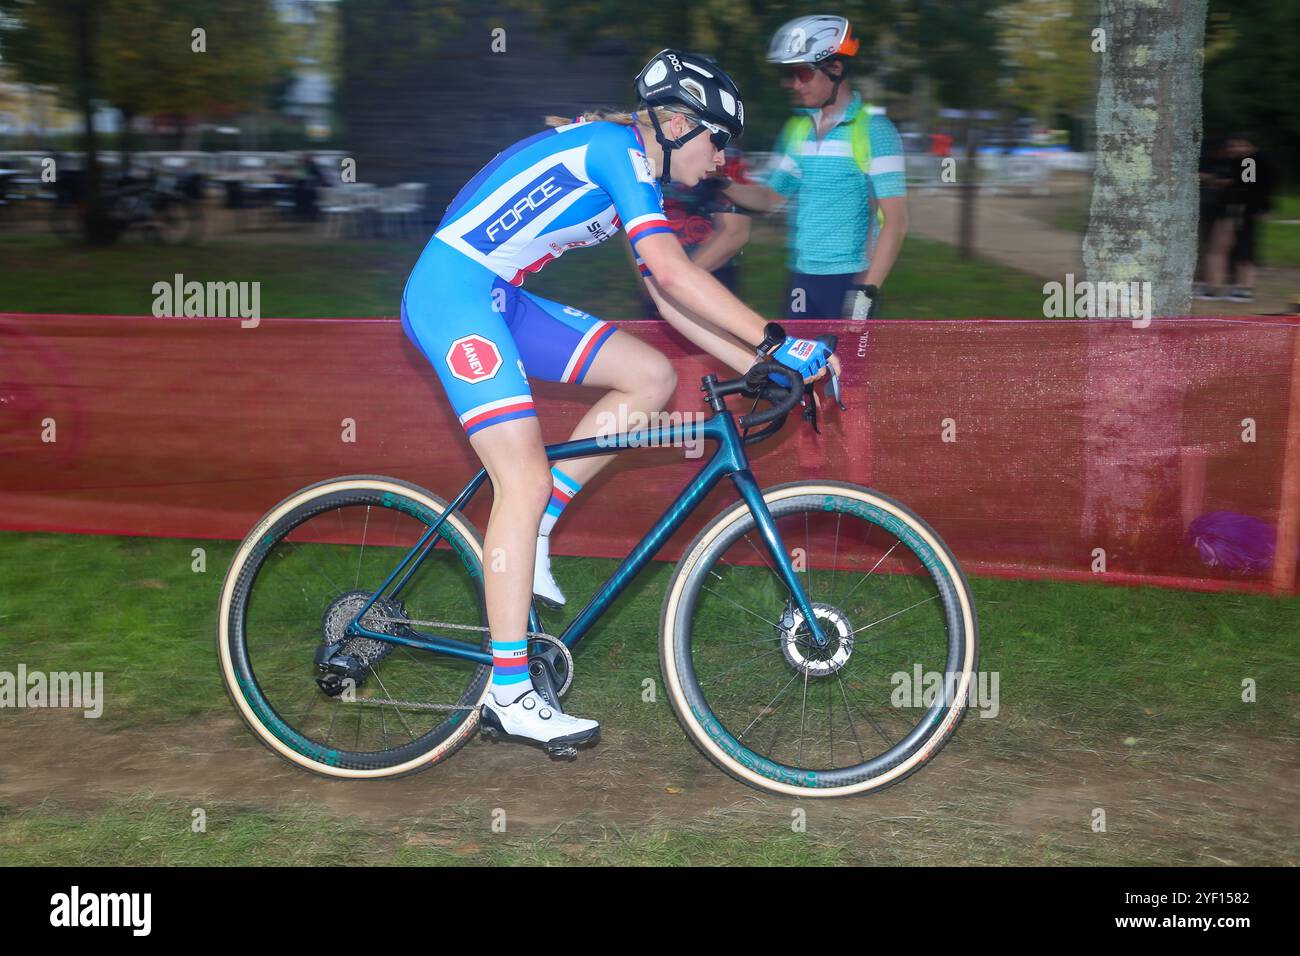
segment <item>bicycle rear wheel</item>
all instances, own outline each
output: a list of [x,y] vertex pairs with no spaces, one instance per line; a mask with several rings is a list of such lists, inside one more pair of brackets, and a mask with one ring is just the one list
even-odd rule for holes
[[741,501],[710,523],[687,549],[666,595],[661,622],[661,661],[670,699],[680,722],[698,748],[726,772],[757,789],[788,795],[818,797],[850,795],[883,788],[915,772],[949,740],[964,713],[978,658],[977,620],[967,582],[947,547],[922,519],[884,495],[850,483],[794,482],[764,490],[764,497],[829,642],[819,648],[764,546],[749,508]]
[[[478,723],[478,707],[490,680],[491,667],[476,661],[344,633],[346,625],[448,507],[445,501],[410,483],[374,476],[354,476],[322,482],[288,497],[269,512],[239,546],[223,585],[218,624],[218,655],[226,687],[245,722],[264,745],[299,767],[328,776],[353,778],[394,777],[423,769],[451,754],[470,739]],[[482,581],[482,542],[475,528],[458,512],[451,513],[440,529],[445,539],[429,552],[395,597],[375,604],[361,623],[383,634],[410,635],[408,622],[428,618],[470,629],[433,629],[428,633],[463,641],[469,649],[491,651]],[[355,666],[350,687],[323,683],[318,654],[323,645]]]

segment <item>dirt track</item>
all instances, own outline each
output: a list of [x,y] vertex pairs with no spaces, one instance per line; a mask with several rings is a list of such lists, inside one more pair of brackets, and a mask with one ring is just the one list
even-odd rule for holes
[[[490,808],[505,807],[513,826],[540,831],[577,820],[632,828],[788,820],[795,805],[806,809],[810,825],[831,825],[867,847],[887,847],[896,855],[911,837],[963,854],[944,863],[992,859],[1001,848],[1034,849],[1045,863],[1077,855],[1080,861],[1259,865],[1300,863],[1300,760],[1292,742],[1240,737],[1167,747],[1165,753],[1117,742],[1107,752],[1078,747],[1067,738],[1021,742],[1026,749],[1000,757],[973,716],[933,764],[901,785],[874,796],[838,801],[789,801],[757,793],[727,778],[682,741],[645,741],[608,727],[604,740],[573,763],[556,763],[529,747],[476,740],[445,763],[403,780],[388,782],[334,782],[302,773],[255,744],[234,717],[166,726],[155,732],[103,728],[77,715],[54,711],[7,712],[0,720],[0,805],[18,809],[45,803],[69,811],[88,811],[141,794],[196,806],[214,802],[266,808],[307,805],[337,816],[379,826],[447,822],[451,808],[480,804],[486,829]],[[1096,807],[1106,811],[1108,832],[1098,836],[1089,826]]]

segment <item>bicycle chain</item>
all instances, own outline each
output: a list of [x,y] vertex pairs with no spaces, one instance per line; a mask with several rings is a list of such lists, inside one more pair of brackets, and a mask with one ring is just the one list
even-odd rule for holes
[[[459,630],[487,632],[489,628],[485,626],[462,625],[453,623],[428,620],[392,618],[381,616],[373,616],[367,615],[368,619],[391,623],[429,627],[438,627]],[[560,640],[556,636],[543,632],[536,632],[526,631],[524,637],[547,639],[553,641]]]

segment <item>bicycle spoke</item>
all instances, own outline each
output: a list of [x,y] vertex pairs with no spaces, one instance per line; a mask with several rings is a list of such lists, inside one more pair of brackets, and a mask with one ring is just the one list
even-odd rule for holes
[[[770,656],[770,652],[764,651],[759,654],[729,668],[721,674],[715,676],[711,679],[714,681],[754,662]],[[705,683],[701,682],[701,688]]]
[[808,682],[808,671],[804,670],[804,677],[803,696],[801,704],[800,719],[799,754],[799,765],[804,766],[803,750],[804,734],[806,725]]
[[363,558],[367,539],[371,508],[367,504],[365,514],[365,521],[363,527],[361,544],[357,560],[357,569],[354,584],[354,589],[359,588],[360,577]]
[[[415,739],[416,735],[405,718],[399,706],[393,705],[393,708],[406,730],[408,735],[408,739]],[[390,700],[394,699],[393,696],[387,689],[375,668],[372,665],[369,669],[378,684],[386,697]],[[380,710],[381,720],[383,713],[383,709],[381,706]]]
[[929,597],[912,605],[878,620],[854,629],[851,633],[855,634],[863,630],[869,629],[894,618],[913,609],[938,598],[938,594]]
[[850,590],[841,601],[841,603],[847,601],[848,599],[861,583],[867,579],[893,552],[902,543],[900,539],[884,554],[878,559],[876,563]]
[[780,628],[777,623],[766,619],[749,609],[709,588],[705,588],[705,590],[716,595],[739,609],[748,613],[774,628]]
[[800,676],[797,671],[777,694],[751,722],[736,738],[738,741],[753,727],[755,723],[771,710],[772,707],[789,686]]
[[858,750],[860,756],[864,763],[867,759],[865,753],[862,748],[861,740],[857,732],[856,725],[853,721],[851,706],[844,687],[844,683],[842,678],[837,671],[835,675],[837,685],[840,690],[846,711],[850,729],[853,734]]

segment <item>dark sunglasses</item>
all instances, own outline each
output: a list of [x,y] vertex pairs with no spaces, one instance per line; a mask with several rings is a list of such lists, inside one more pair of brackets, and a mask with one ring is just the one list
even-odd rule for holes
[[731,141],[732,135],[729,130],[696,117],[696,123],[710,131],[710,141],[716,150],[724,150]]

